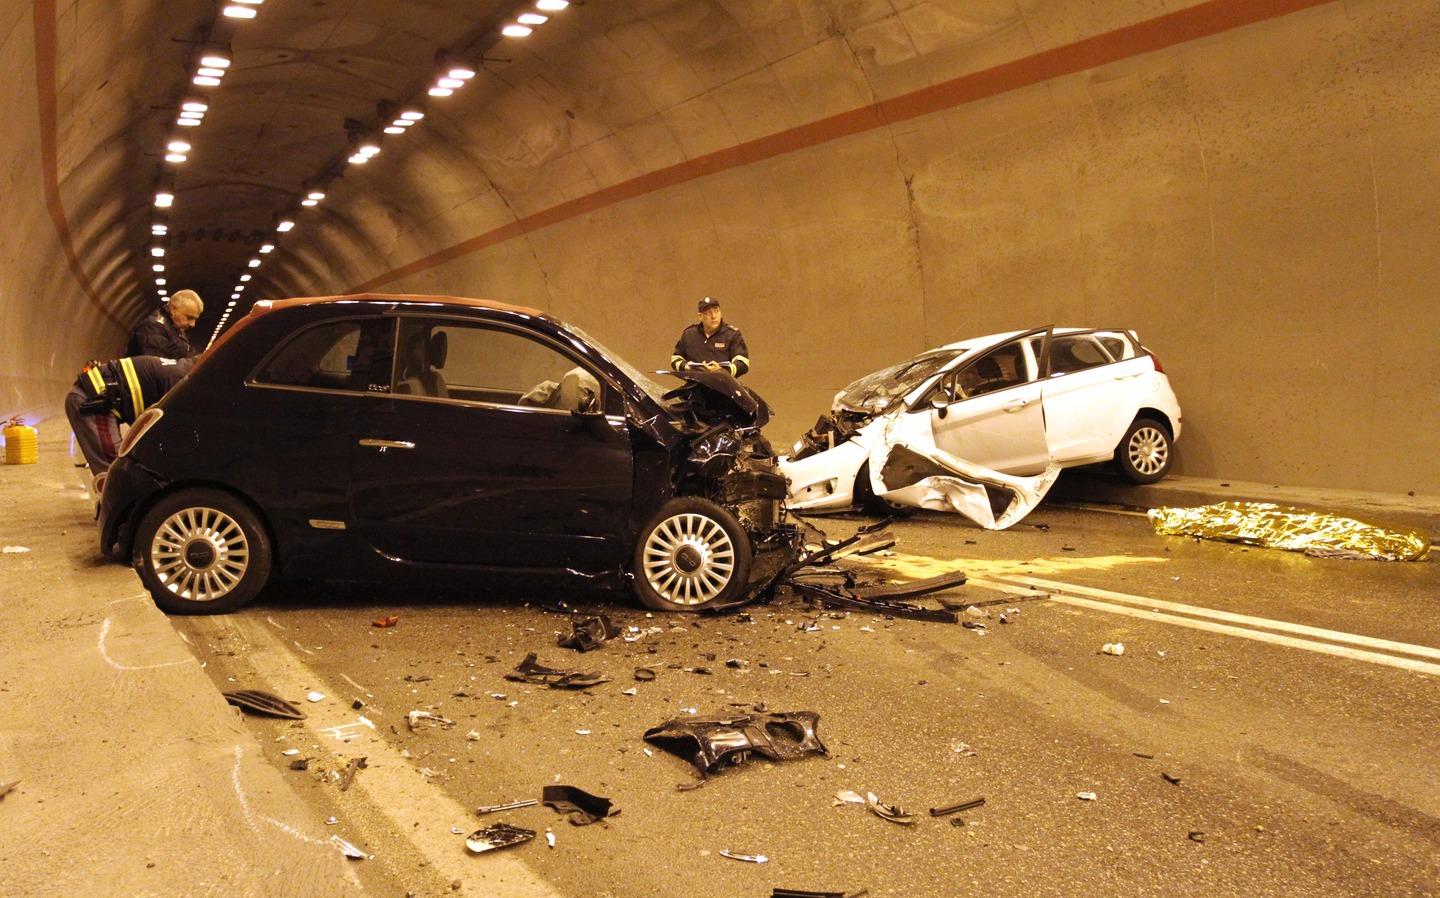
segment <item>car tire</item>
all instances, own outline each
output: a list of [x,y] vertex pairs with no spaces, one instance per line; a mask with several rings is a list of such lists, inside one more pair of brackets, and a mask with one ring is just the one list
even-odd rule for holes
[[640,529],[632,559],[634,592],[642,604],[655,610],[694,612],[713,606],[727,604],[738,596],[747,586],[753,558],[750,539],[734,515],[720,505],[700,497],[681,497],[670,500]]
[[1115,464],[1121,475],[1135,484],[1149,484],[1157,482],[1166,475],[1173,459],[1173,444],[1169,427],[1154,418],[1138,417],[1126,431],[1115,452]]
[[133,541],[132,564],[157,605],[168,614],[217,614],[233,611],[252,601],[268,581],[272,567],[272,552],[268,533],[251,507],[237,497],[217,490],[188,489],[163,498],[145,514],[137,528]]
[[875,495],[870,483],[869,461],[867,459],[858,470],[852,493],[854,505],[867,514],[882,516],[896,516],[906,514],[913,509],[890,502]]

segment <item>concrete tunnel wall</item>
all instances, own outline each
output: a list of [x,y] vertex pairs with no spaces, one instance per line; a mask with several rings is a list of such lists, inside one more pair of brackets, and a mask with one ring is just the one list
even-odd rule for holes
[[[1440,90],[1440,2],[1286,0],[1057,2],[594,2],[481,78],[411,143],[333,184],[321,224],[278,256],[260,297],[375,289],[487,296],[539,307],[576,322],[642,367],[662,367],[698,296],[716,294],[747,337],[756,367],[747,380],[778,409],[772,436],[793,440],[849,379],[924,348],[962,337],[1047,323],[1133,326],[1162,360],[1186,412],[1177,472],[1203,476],[1392,492],[1440,490],[1433,458],[1440,446],[1440,329],[1427,301],[1440,267],[1431,245],[1440,228],[1436,97]],[[84,358],[114,353],[145,304],[133,278],[143,230],[153,170],[135,165],[126,131],[143,117],[146,79],[181,79],[184,63],[164,56],[176,9],[203,16],[205,5],[126,1],[98,13],[94,3],[59,3],[57,185],[78,263],[69,265],[46,194],[32,9],[9,3],[0,14],[6,104],[16,123],[2,157],[9,213],[0,231],[1,412],[53,408]],[[101,103],[84,97],[97,67],[112,73]]]

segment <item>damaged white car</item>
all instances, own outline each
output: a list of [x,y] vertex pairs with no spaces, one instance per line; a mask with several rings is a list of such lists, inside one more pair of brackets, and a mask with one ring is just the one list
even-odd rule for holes
[[836,395],[832,408],[779,464],[789,481],[789,508],[799,511],[843,510],[853,505],[886,504],[960,512],[986,528],[1003,529],[1024,517],[1042,498],[1063,468],[1113,460],[1121,474],[1135,483],[1154,483],[1167,473],[1181,429],[1181,409],[1161,365],[1132,330],[1047,327],[971,339],[943,346],[855,381]]

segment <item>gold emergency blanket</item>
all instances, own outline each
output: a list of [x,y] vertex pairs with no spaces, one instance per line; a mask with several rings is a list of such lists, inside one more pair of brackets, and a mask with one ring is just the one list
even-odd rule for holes
[[1184,535],[1299,551],[1315,556],[1361,559],[1420,561],[1429,555],[1429,542],[1420,532],[1400,532],[1388,530],[1345,517],[1293,508],[1283,508],[1271,503],[1229,501],[1195,508],[1163,507],[1149,510],[1148,515],[1157,533],[1164,535]]

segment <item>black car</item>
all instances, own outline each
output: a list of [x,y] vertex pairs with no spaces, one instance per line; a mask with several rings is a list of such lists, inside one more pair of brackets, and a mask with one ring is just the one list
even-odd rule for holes
[[667,391],[575,327],[536,310],[463,298],[365,294],[259,303],[202,357],[189,376],[135,423],[105,481],[99,518],[102,551],[131,562],[161,609],[180,613],[223,613],[250,602],[273,576],[310,581],[419,582],[540,584],[546,580],[632,586],[642,603],[660,610],[696,610],[734,604],[762,589],[790,564],[801,546],[798,530],[783,519],[786,485],[760,429],[770,417],[764,401],[724,372],[690,372]]

